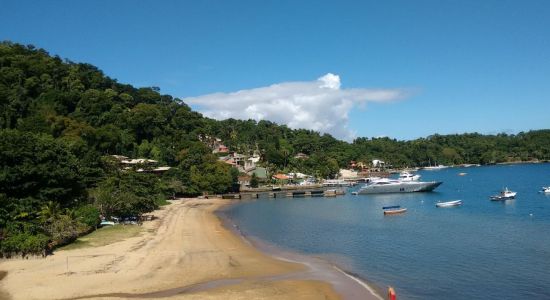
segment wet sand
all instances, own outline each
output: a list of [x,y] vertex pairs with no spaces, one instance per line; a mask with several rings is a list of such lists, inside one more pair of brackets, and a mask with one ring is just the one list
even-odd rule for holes
[[214,213],[217,209],[229,204],[231,200],[213,199],[185,199],[176,201],[153,213],[159,219],[144,223],[144,234],[105,246],[57,251],[47,258],[0,260],[0,270],[8,273],[0,282],[0,299],[133,299],[137,298],[158,299],[360,299],[379,299],[365,288],[362,282],[355,280],[327,263],[302,261],[302,257],[291,258],[285,257],[276,258],[261,252],[242,238],[224,227],[221,221]]

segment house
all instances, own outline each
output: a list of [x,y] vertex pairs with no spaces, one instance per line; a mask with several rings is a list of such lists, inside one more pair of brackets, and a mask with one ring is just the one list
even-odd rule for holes
[[151,169],[139,169],[135,171],[137,172],[145,172],[150,173],[161,174],[171,169],[171,167],[167,166],[161,166],[163,167],[159,167]]
[[148,164],[154,164],[158,163],[158,161],[149,159],[137,158],[139,159],[129,159],[121,160],[120,162],[123,164],[129,165]]
[[385,162],[381,160],[375,159],[373,160],[372,161],[372,166],[376,168],[380,168],[385,166]]
[[[139,158],[135,159],[131,159],[125,156],[119,155],[111,155],[120,162],[120,169],[128,170],[135,169],[136,172],[144,172],[160,174],[166,172],[172,168],[168,166],[163,166],[157,167],[153,166],[159,162],[151,159]],[[134,168],[139,167],[138,170]]]
[[212,151],[212,153],[216,154],[217,153],[227,153],[229,152],[229,148],[222,144],[220,144],[216,146]]
[[260,161],[260,157],[258,153],[254,152],[253,156],[246,158],[244,162],[244,168],[247,172],[255,168],[257,163]]
[[294,179],[303,179],[312,177],[312,176],[298,172],[292,172],[287,174],[288,177]]
[[234,152],[227,156],[221,157],[220,156],[219,160],[229,164],[236,168],[241,172],[245,172],[245,161],[246,157],[244,155]]
[[276,174],[272,176],[273,179],[278,180],[287,180],[290,178],[285,174],[278,173],[280,174]]
[[223,144],[221,139],[214,137],[213,137],[206,135],[199,135],[199,140],[205,144],[211,149],[213,154],[220,153],[228,153],[230,149]]

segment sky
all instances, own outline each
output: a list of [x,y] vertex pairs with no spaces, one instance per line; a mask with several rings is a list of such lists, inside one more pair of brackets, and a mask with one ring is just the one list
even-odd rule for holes
[[356,137],[388,137],[400,139],[413,139],[437,133],[446,134],[477,132],[488,134],[507,133],[550,128],[550,0],[508,0],[298,1],[271,0],[259,1],[137,1],[98,0],[46,1],[0,0],[0,39],[37,46],[71,61],[92,63],[110,77],[138,87],[157,86],[164,93],[182,99],[194,109],[211,118],[265,119],[292,127],[318,130],[349,141]]

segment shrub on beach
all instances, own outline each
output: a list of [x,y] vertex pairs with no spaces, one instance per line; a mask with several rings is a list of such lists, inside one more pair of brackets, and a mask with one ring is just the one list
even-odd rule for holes
[[21,233],[16,233],[12,235],[9,235],[4,239],[0,241],[0,257],[4,257],[8,258],[16,255],[20,253],[23,257],[29,254],[34,254],[41,253],[43,254],[48,245],[49,237],[41,233],[33,234],[26,232]]
[[95,228],[100,222],[99,214],[100,214],[98,209],[94,206],[90,204],[87,204],[76,209],[75,212],[75,216],[77,220],[80,224],[84,225],[89,228]]

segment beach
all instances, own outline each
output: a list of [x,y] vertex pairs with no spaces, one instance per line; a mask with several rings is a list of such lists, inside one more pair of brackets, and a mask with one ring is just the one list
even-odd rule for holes
[[0,271],[7,272],[0,282],[0,299],[119,299],[142,298],[193,299],[381,299],[368,291],[364,283],[341,272],[327,263],[306,262],[298,263],[288,259],[275,258],[260,251],[236,233],[225,228],[221,220],[214,212],[224,206],[230,204],[232,200],[212,199],[181,199],[154,212],[155,220],[144,223],[141,234],[109,245],[57,251],[45,258],[14,259],[0,261]]

